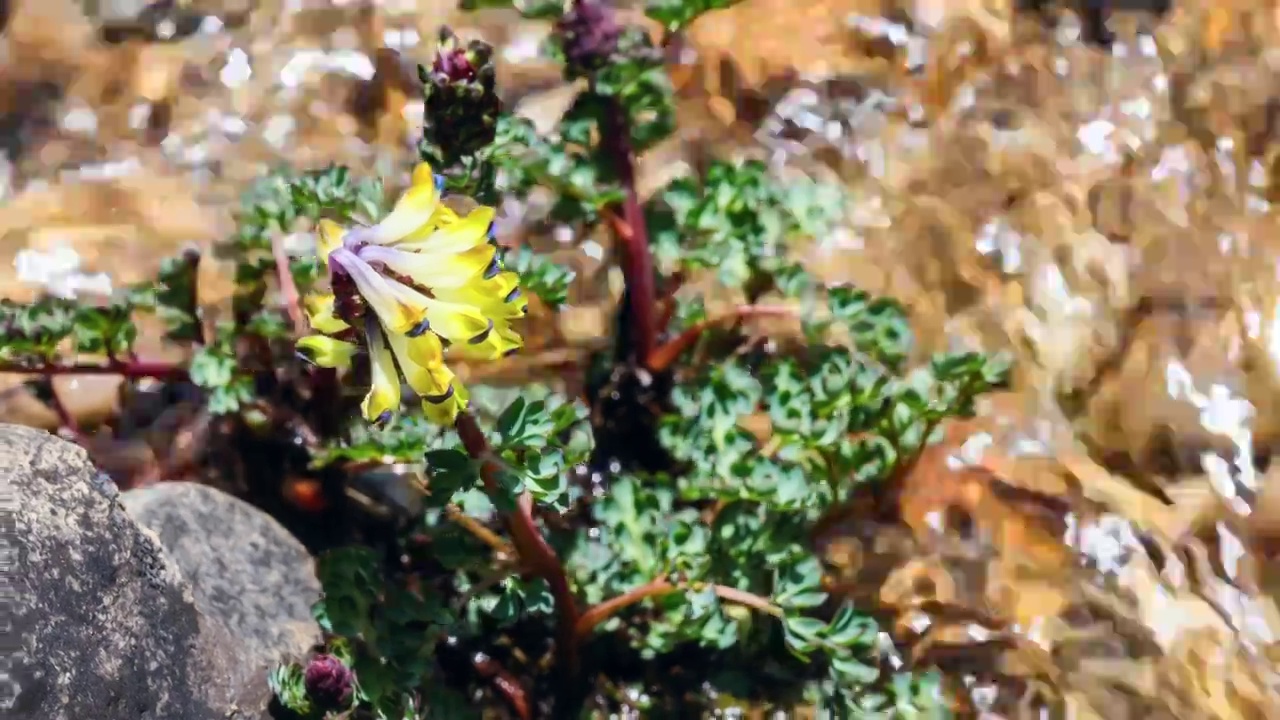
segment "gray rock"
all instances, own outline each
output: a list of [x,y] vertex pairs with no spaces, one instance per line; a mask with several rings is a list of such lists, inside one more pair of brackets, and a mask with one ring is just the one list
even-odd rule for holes
[[266,718],[265,708],[244,706],[240,699],[261,696],[262,670],[245,662],[227,629],[198,610],[189,585],[152,535],[133,521],[120,505],[114,485],[92,467],[83,449],[38,430],[0,423],[0,691],[0,715],[28,720],[211,720]]
[[125,508],[139,524],[154,532],[191,586],[198,609],[221,622],[239,643],[243,657],[255,665],[273,666],[291,656],[304,655],[320,637],[320,630],[310,611],[321,591],[310,554],[301,543],[269,515],[247,503],[217,489],[194,483],[172,482],[124,492],[120,497]]

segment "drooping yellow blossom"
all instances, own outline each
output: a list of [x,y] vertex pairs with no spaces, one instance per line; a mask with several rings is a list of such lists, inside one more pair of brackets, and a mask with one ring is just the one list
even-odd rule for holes
[[450,424],[467,405],[468,395],[446,363],[446,353],[470,359],[496,359],[519,349],[523,341],[509,323],[528,311],[515,273],[503,270],[492,238],[493,208],[479,206],[462,217],[441,203],[441,181],[424,162],[414,169],[412,184],[382,221],[370,227],[344,227],[327,219],[318,226],[318,252],[330,275],[332,292],[314,294],[305,299],[310,326],[319,334],[303,338],[296,344],[301,355],[323,367],[347,368],[362,346],[370,356],[371,388],[361,407],[366,420],[386,422],[400,408],[402,380],[421,398],[425,413],[432,421]]

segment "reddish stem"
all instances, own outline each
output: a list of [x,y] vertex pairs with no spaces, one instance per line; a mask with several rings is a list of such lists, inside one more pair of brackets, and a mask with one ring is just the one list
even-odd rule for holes
[[496,690],[505,700],[520,720],[531,720],[532,716],[531,707],[524,689],[513,676],[492,659],[483,654],[477,654],[473,662],[474,668],[481,677],[491,682]]
[[291,265],[287,254],[284,249],[282,237],[277,236],[272,239],[272,252],[276,267],[278,281],[286,311],[291,321],[296,336],[306,335],[308,325],[302,312],[301,297],[291,270]]
[[580,640],[585,639],[593,629],[624,609],[652,597],[660,597],[676,591],[679,588],[663,578],[660,578],[604,601],[586,610],[579,619],[575,627],[575,636]]
[[614,231],[624,250],[621,265],[628,292],[633,339],[633,347],[638,363],[645,364],[657,343],[656,306],[656,294],[653,265],[645,219],[636,188],[634,157],[625,109],[614,99],[606,98],[608,105],[601,128],[601,147],[610,157],[624,192],[621,219],[614,213],[608,214]]
[[[626,608],[650,598],[660,597],[688,589],[688,585],[681,583],[673,583],[663,578],[659,578],[632,590],[591,607],[581,615],[575,628],[575,636],[582,642],[593,629]],[[752,608],[776,617],[781,617],[783,611],[767,599],[753,593],[722,585],[709,586],[721,600]]]
[[[547,582],[554,600],[558,618],[556,650],[562,670],[576,675],[578,660],[574,629],[579,617],[579,610],[564,568],[555,551],[546,540],[534,520],[532,496],[526,491],[519,496],[514,510],[505,514],[505,520],[514,546],[524,568]],[[455,422],[455,428],[466,450],[471,457],[481,463],[481,475],[487,494],[496,499],[503,491],[497,478],[501,468],[494,458],[488,442],[473,415],[465,412],[460,414]]]
[[670,367],[684,352],[692,347],[704,333],[711,329],[729,324],[750,317],[789,317],[797,314],[797,309],[785,306],[755,305],[744,305],[736,308],[732,311],[721,316],[703,321],[687,329],[678,336],[655,350],[649,357],[648,367],[651,371],[660,372]]
[[165,380],[186,380],[189,376],[187,369],[169,362],[140,360],[120,360],[103,364],[53,363],[31,366],[9,363],[0,363],[0,373],[39,375],[47,376],[77,374],[94,375],[112,374],[132,379],[149,378]]

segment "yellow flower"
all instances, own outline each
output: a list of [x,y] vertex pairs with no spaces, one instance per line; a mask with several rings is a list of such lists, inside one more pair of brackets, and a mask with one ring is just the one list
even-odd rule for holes
[[373,226],[345,228],[328,220],[318,226],[318,254],[329,270],[333,293],[315,293],[305,299],[309,323],[318,334],[302,338],[297,345],[300,355],[323,367],[346,368],[363,345],[370,358],[371,387],[361,407],[366,420],[377,423],[388,421],[400,407],[402,381],[421,398],[424,411],[433,422],[451,423],[467,404],[469,395],[446,364],[446,354],[472,359],[495,359],[520,349],[523,341],[509,323],[527,312],[527,301],[521,296],[517,274],[503,269],[492,239],[493,208],[480,206],[462,217],[441,203],[443,183],[424,162],[414,170],[412,184],[382,220]]
[[353,343],[321,335],[314,335],[302,338],[296,343],[296,350],[306,359],[319,366],[329,368],[340,368],[349,366],[359,348]]
[[312,328],[322,333],[333,334],[341,333],[350,327],[347,323],[338,317],[335,312],[336,297],[332,294],[315,294],[307,297],[305,301],[309,322]]
[[341,245],[344,229],[339,225],[330,219],[321,219],[318,224],[317,231],[318,251],[321,262],[327,266],[329,255]]

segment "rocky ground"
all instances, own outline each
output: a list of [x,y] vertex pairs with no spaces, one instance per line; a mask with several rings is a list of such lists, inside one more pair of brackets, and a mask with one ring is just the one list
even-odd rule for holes
[[[1010,717],[1039,694],[1057,694],[1082,718],[1263,718],[1279,706],[1280,615],[1275,554],[1280,533],[1280,477],[1270,464],[1280,423],[1275,141],[1277,16],[1265,3],[1192,0],[1161,18],[1118,12],[1110,51],[1080,43],[1085,26],[1067,14],[1048,43],[1026,42],[1046,30],[1011,13],[1008,0],[748,0],[690,27],[672,71],[681,93],[682,133],[645,159],[644,189],[710,155],[755,155],[839,182],[850,194],[842,231],[794,248],[829,280],[850,280],[909,302],[924,351],[960,346],[1009,351],[1019,360],[1017,385],[921,459],[909,483],[901,525],[882,527],[852,510],[823,536],[822,549],[847,591],[882,609],[908,651],[953,667],[955,682],[989,690],[987,711]],[[503,46],[500,86],[520,111],[547,123],[565,106],[558,75],[533,53],[546,28],[494,12],[460,18],[448,2],[313,5],[214,0],[145,8],[130,3],[10,0],[0,47],[0,199],[0,296],[24,296],[11,262],[23,249],[75,248],[89,270],[125,282],[150,272],[161,255],[226,234],[235,200],[246,182],[278,162],[315,166],[337,161],[371,173],[405,153],[416,127],[412,63],[428,57],[435,27],[444,21]],[[44,698],[101,679],[99,703],[196,703],[167,717],[216,717],[235,693],[195,692],[237,685],[208,637],[229,632],[254,659],[304,651],[312,630],[299,609],[314,588],[301,550],[264,555],[261,542],[280,530],[229,500],[195,500],[196,489],[174,487],[116,500],[71,448],[29,430],[0,430],[0,478],[28,500],[19,523],[36,537],[31,594],[43,614],[92,612],[89,636],[59,623],[39,625],[30,678],[71,671],[71,686],[44,688]],[[574,248],[561,250],[583,278],[566,313],[539,320],[530,355],[491,372],[527,374],[591,345],[606,320],[612,292],[600,262]],[[86,423],[112,412],[111,379],[67,377],[57,381]],[[244,523],[246,544],[192,551],[165,528],[214,526]],[[51,429],[57,418],[8,378],[0,419]],[[270,593],[292,592],[289,603],[223,586],[237,575],[230,559],[275,567]],[[215,313],[229,286],[224,270],[208,265],[204,300]],[[540,208],[509,207],[525,241],[553,246],[533,229]],[[151,652],[169,670],[134,682],[130,663]],[[169,617],[172,637],[152,637],[142,614]],[[31,717],[106,717],[35,705]],[[48,486],[56,477],[72,488],[54,505]],[[90,556],[102,558],[78,577],[65,570]],[[694,282],[714,302],[734,302]]]
[[[259,547],[228,547],[231,556],[201,562],[180,544],[162,545],[177,505],[161,499],[128,500],[142,521],[128,513],[114,484],[89,463],[83,449],[36,429],[0,424],[0,476],[12,517],[6,523],[18,562],[7,565],[5,583],[11,592],[12,625],[24,642],[6,656],[9,700],[16,717],[73,720],[88,717],[114,718],[267,719],[266,671],[283,657],[306,652],[318,628],[304,629],[292,609],[318,593],[306,554],[262,553],[262,543],[287,548],[297,544],[281,530],[247,512],[228,512],[229,502],[207,502],[198,512],[221,515],[221,530]],[[272,591],[289,599],[280,605],[252,604],[253,594],[263,592],[258,578],[269,579]],[[254,563],[253,574],[242,566],[223,572],[226,563]],[[245,604],[250,604],[255,615],[244,615]]]

